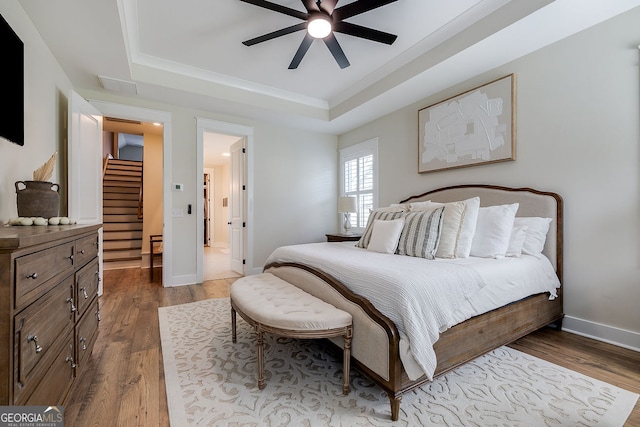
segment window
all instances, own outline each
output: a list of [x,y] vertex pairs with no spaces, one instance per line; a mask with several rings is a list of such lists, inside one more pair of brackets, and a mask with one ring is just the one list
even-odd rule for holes
[[377,207],[378,195],[378,161],[377,156],[378,138],[369,140],[340,150],[341,177],[340,177],[341,195],[348,196],[355,196],[357,200],[358,211],[356,215],[351,217],[353,231],[358,231],[362,232],[366,226],[370,211],[370,209]]

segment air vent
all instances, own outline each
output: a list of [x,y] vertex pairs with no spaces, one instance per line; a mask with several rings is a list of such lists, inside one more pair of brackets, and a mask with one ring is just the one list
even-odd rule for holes
[[103,76],[98,76],[99,79],[103,87],[108,90],[120,92],[133,95],[138,95],[137,87],[136,83],[129,81],[122,80]]
[[107,121],[121,123],[133,124],[138,125],[142,124],[142,122],[138,121],[125,119],[109,117],[105,117],[104,120]]

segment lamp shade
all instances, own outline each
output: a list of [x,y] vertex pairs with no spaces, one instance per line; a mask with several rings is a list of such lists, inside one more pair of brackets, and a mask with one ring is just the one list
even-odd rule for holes
[[357,212],[357,208],[356,197],[345,196],[339,197],[338,204],[338,213],[353,213]]

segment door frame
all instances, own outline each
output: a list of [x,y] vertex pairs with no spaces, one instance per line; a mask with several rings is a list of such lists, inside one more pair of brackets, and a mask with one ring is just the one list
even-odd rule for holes
[[[246,218],[244,253],[245,264],[244,269],[244,274],[252,274],[251,269],[253,265],[253,159],[251,155],[254,141],[254,127],[204,118],[196,117],[197,133],[197,143],[196,152],[197,162],[196,166],[197,184],[196,194],[203,194],[203,181],[200,177],[204,170],[204,133],[209,132],[237,136],[246,139],[246,203],[244,207],[244,217]],[[197,218],[197,234],[196,242],[200,243],[203,239],[204,228],[203,223],[204,214],[202,197],[199,197],[196,210]],[[202,283],[204,276],[204,245],[198,244],[196,250],[197,257],[196,276],[197,283]]]
[[113,103],[96,100],[89,100],[103,115],[116,118],[161,123],[163,126],[163,184],[162,188],[163,196],[163,234],[162,273],[162,283],[163,287],[168,287],[173,286],[172,255],[172,217],[171,213],[172,199],[171,185],[170,181],[172,166],[171,158],[172,146],[171,133],[172,135],[172,115],[168,112],[127,105]]
[[[103,224],[103,207],[102,196],[103,192],[102,159],[103,116],[99,110],[73,90],[70,90],[68,99],[67,152],[68,157],[66,174],[67,190],[66,194],[68,216],[73,217],[80,224]],[[103,295],[103,226],[98,229],[98,295]],[[81,191],[81,187],[88,186],[94,191]],[[90,192],[93,196],[87,196]]]

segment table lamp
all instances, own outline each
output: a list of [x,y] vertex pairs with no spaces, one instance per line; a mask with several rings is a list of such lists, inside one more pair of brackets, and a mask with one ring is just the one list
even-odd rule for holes
[[338,204],[338,212],[344,214],[344,223],[343,227],[344,229],[343,234],[347,235],[351,235],[351,228],[350,213],[357,213],[357,208],[356,197],[347,196],[339,197]]

